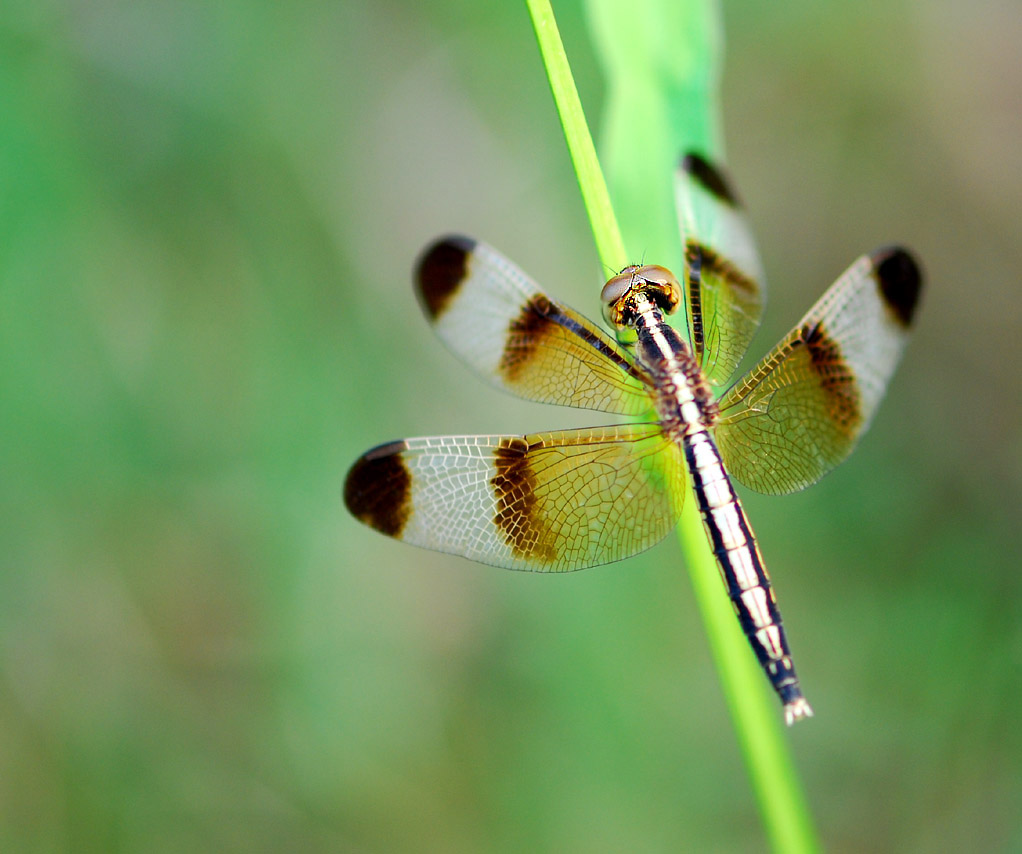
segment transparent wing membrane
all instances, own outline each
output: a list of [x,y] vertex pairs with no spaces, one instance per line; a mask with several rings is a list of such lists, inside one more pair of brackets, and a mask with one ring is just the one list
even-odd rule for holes
[[889,248],[861,257],[840,277],[786,337],[765,358],[723,396],[715,434],[721,455],[731,475],[748,487],[764,493],[789,493],[811,485],[846,458],[869,425],[906,344],[921,285],[921,275],[915,260],[902,248]]
[[398,441],[369,451],[351,468],[345,487],[345,501],[350,511],[363,522],[404,542],[507,568],[540,571],[569,571],[615,561],[649,548],[668,534],[679,514],[687,486],[682,454],[654,423],[515,436],[436,437]]

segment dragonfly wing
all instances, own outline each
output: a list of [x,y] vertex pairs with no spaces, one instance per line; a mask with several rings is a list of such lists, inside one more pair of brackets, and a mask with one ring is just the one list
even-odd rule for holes
[[655,544],[669,532],[680,512],[687,481],[682,454],[655,423],[515,436],[472,436],[408,439],[380,446],[362,455],[349,472],[343,493],[347,507],[360,520],[383,533],[413,545],[467,557],[480,562],[518,570],[570,571],[623,559]]
[[713,385],[723,385],[735,371],[759,325],[765,302],[765,279],[753,236],[742,207],[722,172],[696,153],[689,153],[683,157],[675,176],[676,203],[685,255],[685,290],[690,340],[705,375]]
[[890,247],[859,258],[830,288],[793,330],[753,369],[721,398],[716,440],[727,470],[741,483],[760,492],[776,494],[797,491],[815,482],[846,458],[869,425],[906,344],[922,284],[922,275],[916,262],[905,249]]
[[633,415],[643,414],[652,408],[646,375],[613,339],[585,317],[545,295],[525,273],[489,246],[465,237],[450,236],[439,240],[425,250],[418,263],[415,278],[416,290],[425,315],[447,347],[487,381],[518,396],[547,403]]

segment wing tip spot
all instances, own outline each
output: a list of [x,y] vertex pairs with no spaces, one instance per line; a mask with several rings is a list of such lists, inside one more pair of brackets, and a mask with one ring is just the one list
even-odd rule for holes
[[733,207],[739,207],[740,203],[733,189],[722,171],[697,152],[690,151],[683,153],[678,166],[708,192],[719,200]]
[[922,286],[922,273],[918,263],[911,253],[902,247],[890,246],[876,250],[870,256],[881,293],[886,303],[901,325],[907,327],[911,324],[917,305]]
[[471,238],[459,235],[450,235],[439,239],[425,250],[417,263],[415,279],[417,292],[424,311],[432,322],[436,320],[446,309],[467,276],[470,257],[475,250],[477,242]]
[[405,441],[397,441],[381,445],[368,451],[353,464],[346,477],[343,492],[343,500],[349,512],[365,524],[391,537],[400,537],[411,514],[411,475],[400,455],[408,448]]

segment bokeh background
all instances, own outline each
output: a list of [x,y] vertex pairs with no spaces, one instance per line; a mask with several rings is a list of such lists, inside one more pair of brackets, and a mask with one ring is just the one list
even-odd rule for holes
[[[675,542],[624,563],[557,578],[509,573],[401,546],[348,518],[338,497],[347,465],[369,445],[408,434],[528,431],[593,423],[593,417],[508,399],[473,379],[432,337],[411,296],[409,273],[418,250],[437,233],[460,230],[491,241],[568,303],[595,315],[601,275],[524,6],[468,2],[10,2],[0,10],[0,841],[3,851],[754,851],[766,845]],[[747,497],[816,718],[788,736],[825,844],[834,851],[1022,850],[1022,582],[1018,554],[1022,476],[1020,217],[1022,210],[1022,15],[1015,2],[726,3],[727,58],[723,92],[728,159],[758,234],[771,286],[767,317],[752,350],[761,355],[859,252],[894,240],[915,247],[929,275],[917,333],[872,431],[847,464],[810,491],[788,498]],[[598,122],[604,92],[579,3],[555,6],[588,112]]]

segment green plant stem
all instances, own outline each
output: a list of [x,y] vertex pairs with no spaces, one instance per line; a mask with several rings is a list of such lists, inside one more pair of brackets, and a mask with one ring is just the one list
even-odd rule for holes
[[[717,7],[701,0],[649,0],[627,4],[606,0],[592,0],[588,6],[595,41],[607,74],[608,94],[604,125],[616,193],[625,212],[624,223],[633,255],[627,254],[548,0],[526,0],[600,256],[605,266],[614,270],[643,257],[680,268],[681,253],[671,192],[671,176],[679,152],[692,148],[714,156],[720,149],[716,105],[716,81],[721,39]],[[802,853],[819,850],[810,815],[780,725],[780,713],[765,688],[765,682],[722,590],[718,571],[695,503],[688,500],[677,531],[739,742],[773,850]]]
[[739,628],[733,611],[722,591],[720,574],[709,548],[701,517],[694,501],[687,501],[677,531],[679,542],[695,593],[737,737],[772,849],[781,852],[815,852],[820,848],[794,763],[784,737],[776,698],[765,687],[765,678]]
[[546,0],[526,0],[528,6],[554,100],[561,122],[600,259],[606,269],[619,270],[629,263],[624,243],[610,200],[609,194],[586,121],[550,3]]

